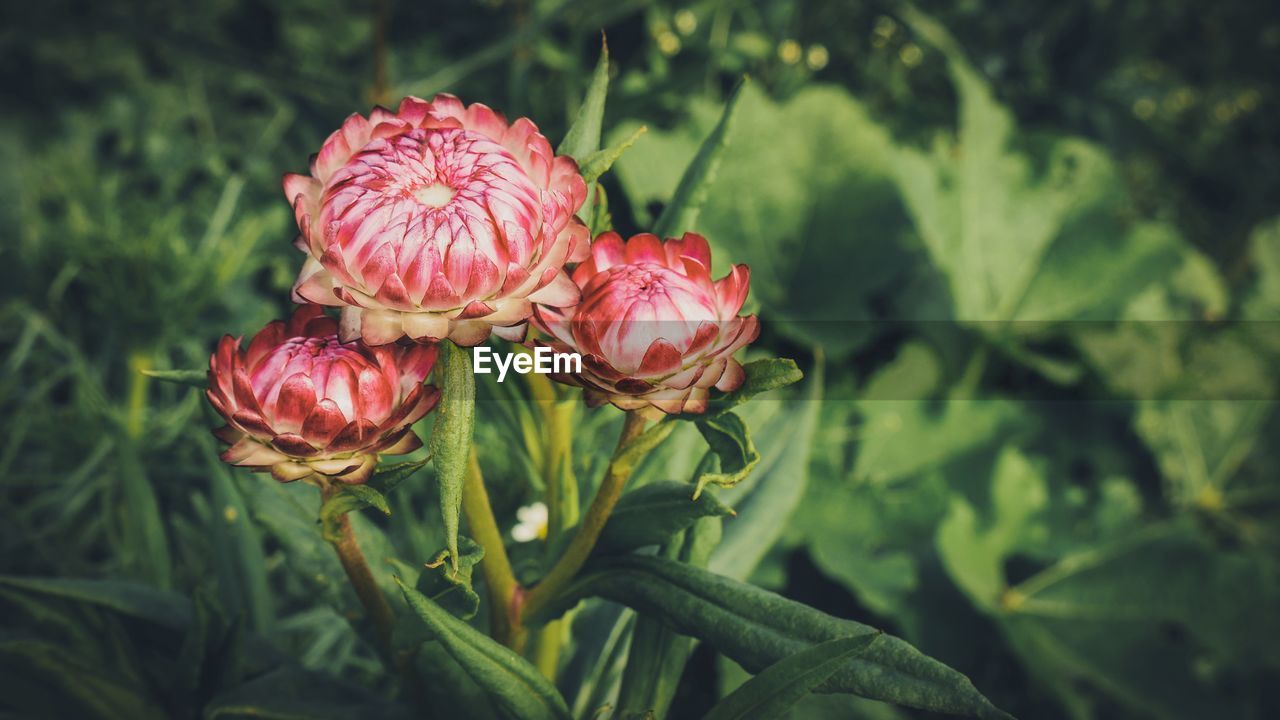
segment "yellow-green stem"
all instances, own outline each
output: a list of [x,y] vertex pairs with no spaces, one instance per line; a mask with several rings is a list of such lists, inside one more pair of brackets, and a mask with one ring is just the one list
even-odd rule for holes
[[470,457],[463,492],[463,509],[472,537],[485,551],[479,566],[485,579],[489,598],[491,634],[496,640],[514,648],[523,644],[524,633],[519,624],[519,617],[514,611],[514,602],[520,590],[514,576],[504,543],[490,504],[476,453],[473,447]]
[[[337,541],[331,542],[358,598],[373,622],[381,650],[387,658],[391,657],[391,637],[395,622],[392,610],[376,581],[356,539],[348,514],[343,514],[337,519],[338,529]],[[327,484],[321,491],[326,501],[337,489]]]
[[545,677],[554,682],[557,673],[565,620],[562,618],[548,623],[538,631],[534,644],[533,655],[533,663]]
[[539,584],[528,591],[523,604],[522,616],[533,616],[539,611],[566,585],[572,580],[590,555],[613,509],[620,497],[631,472],[631,466],[620,466],[616,461],[620,451],[643,432],[646,422],[642,416],[635,412],[629,412],[611,462],[591,504],[565,552]]

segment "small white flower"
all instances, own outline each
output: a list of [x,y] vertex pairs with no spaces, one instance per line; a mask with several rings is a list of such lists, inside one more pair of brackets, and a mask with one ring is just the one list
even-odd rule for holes
[[543,502],[536,502],[530,505],[519,508],[517,514],[518,523],[512,528],[512,536],[515,541],[523,543],[535,540],[544,540],[547,534],[548,520],[548,508]]

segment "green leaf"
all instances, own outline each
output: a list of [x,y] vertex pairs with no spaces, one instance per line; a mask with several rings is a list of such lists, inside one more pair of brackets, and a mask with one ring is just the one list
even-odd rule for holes
[[558,692],[534,666],[514,652],[481,633],[417,591],[398,581],[411,608],[445,649],[479,686],[487,692],[508,717],[520,720],[536,720],[540,718],[569,719],[570,715],[567,706]]
[[747,82],[745,77],[734,90],[727,101],[719,122],[705,140],[692,161],[686,169],[674,193],[653,227],[653,233],[664,238],[678,234],[695,227],[699,213],[707,197],[709,188],[714,182],[724,152],[729,143],[730,133],[739,99]]
[[459,541],[459,559],[448,568],[443,565],[449,557],[449,550],[443,550],[426,564],[426,570],[420,575],[417,585],[418,591],[461,619],[467,620],[474,616],[478,609],[480,598],[472,587],[474,568],[484,557],[484,549],[469,538],[461,535]]
[[582,160],[580,166],[580,171],[585,181],[589,184],[593,183],[602,175],[609,170],[616,161],[647,131],[647,127],[641,125],[631,135],[617,143],[606,148],[591,153]]
[[718,574],[745,581],[789,526],[789,521],[805,494],[810,477],[809,469],[823,396],[823,367],[819,356],[802,398],[791,399],[784,403],[756,403],[743,409],[742,413],[755,438],[759,438],[758,449],[762,458],[750,477],[735,487],[717,494],[735,507],[738,515],[725,527],[722,540],[711,557],[709,567]]
[[1041,471],[1013,446],[1007,446],[1001,453],[996,463],[991,493],[993,517],[986,527],[981,527],[977,513],[969,503],[958,494],[952,496],[949,512],[937,529],[936,547],[943,565],[952,578],[979,608],[994,612],[1005,588],[1003,565],[1005,557],[1028,541],[1032,533],[1046,529],[1032,522],[1034,517],[1046,507],[1049,498],[1047,484]]
[[863,419],[858,453],[853,472],[855,479],[883,483],[902,480],[942,466],[1006,440],[1015,432],[1026,432],[1033,424],[1024,407],[1009,401],[998,399],[975,401],[955,400],[931,401],[941,370],[933,353],[922,344],[908,343],[891,363],[880,370],[863,388],[857,408]]
[[[1195,252],[1171,226],[1138,221],[1122,175],[1101,147],[1077,138],[1020,133],[1011,110],[996,101],[995,92],[942,25],[903,2],[899,14],[922,40],[941,51],[960,102],[955,138],[937,141],[931,153],[907,147],[898,149],[893,165],[899,186],[931,259],[947,278],[957,317],[993,337],[1018,337],[1046,332],[1052,322],[1112,319],[1130,298],[1163,279]],[[1062,366],[1033,363],[1029,366],[1071,379]]]
[[141,370],[143,375],[166,382],[190,386],[202,390],[208,388],[208,370]]
[[851,656],[861,653],[879,637],[879,633],[866,633],[861,635],[823,642],[788,657],[772,665],[721,700],[710,710],[703,720],[769,719],[782,717],[793,705],[831,677]]
[[781,358],[762,358],[743,364],[744,378],[743,384],[737,389],[710,401],[708,411],[702,414],[689,414],[673,416],[679,419],[700,422],[730,411],[736,407],[745,403],[760,394],[785,387],[798,382],[805,377],[794,360]]
[[[632,607],[643,614],[656,617],[675,631],[701,639],[749,671],[758,672],[788,656],[821,642],[843,637],[878,632],[873,628],[853,621],[839,619],[757,587],[670,560],[636,556],[624,556],[609,559],[609,568],[587,575],[572,585],[547,612],[547,617],[559,614],[585,596],[597,596]],[[866,697],[928,710],[991,718],[1008,718],[981,695],[963,675],[923,654],[904,641],[886,634],[863,654],[849,658],[831,678],[820,686],[820,692],[851,692]]]
[[604,553],[620,553],[647,546],[664,544],[674,535],[693,525],[699,518],[729,516],[734,514],[732,509],[725,505],[713,494],[704,494],[694,499],[691,484],[672,481],[662,481],[647,484],[623,495],[606,523],[597,546],[598,551]]
[[455,572],[458,568],[458,531],[464,481],[470,457],[474,424],[475,402],[475,384],[470,353],[450,342],[439,343],[439,356],[435,373],[442,394],[437,409],[430,445],[434,459],[440,492],[440,507],[443,518],[446,543]]
[[[770,328],[808,346],[818,344],[837,357],[857,348],[888,323],[877,323],[910,314],[880,310],[877,301],[898,289],[919,262],[910,250],[917,242],[893,179],[891,132],[873,119],[873,113],[839,87],[812,84],[798,89],[786,102],[776,102],[755,82],[742,90],[732,134],[734,143],[726,152],[695,227],[683,226],[674,230],[700,232],[711,242],[717,273],[724,272],[730,261],[751,265],[751,296],[771,318]],[[646,208],[668,200],[679,182],[679,171],[715,123],[721,110],[704,101],[688,102],[687,121],[669,131],[655,129],[670,124],[657,114],[619,124],[609,137],[617,141],[643,121],[653,128],[613,169],[641,226],[653,225]],[[767,191],[762,192],[762,178],[767,178]]]
[[116,580],[93,580],[7,576],[0,576],[0,587],[8,587],[32,593],[100,606],[133,617],[174,629],[184,628],[191,622],[192,608],[189,600],[182,596],[138,583]]
[[739,416],[731,412],[725,412],[698,422],[697,426],[711,449],[719,459],[720,472],[703,474],[697,478],[693,498],[698,499],[706,485],[715,484],[724,487],[732,487],[745,478],[761,459],[760,453],[756,449],[745,425]]
[[599,148],[609,77],[609,61],[607,44],[602,38],[601,53],[593,73],[589,88],[572,124],[557,149],[557,154],[570,156],[578,160],[582,164],[584,159]]
[[[678,687],[686,665],[695,645],[693,638],[677,634],[654,617],[637,617],[618,694],[619,718],[634,718],[665,717]],[[689,529],[678,534],[659,550],[658,556],[704,568],[722,535],[721,519],[717,517],[704,517],[695,522]]]
[[385,495],[418,470],[426,465],[429,459],[409,461],[390,466],[378,471],[367,483],[358,485],[344,485],[323,504],[320,510],[320,517],[324,538],[330,542],[336,542],[338,538],[337,520],[348,512],[357,511],[367,507],[374,507],[388,517],[392,514]]
[[1280,652],[1273,641],[1280,629],[1274,609],[1280,601],[1273,565],[1259,553],[1224,551],[1202,535],[1195,523],[1188,520],[1147,525],[1116,541],[1101,544],[1067,555],[1008,591],[997,620],[1010,645],[1032,675],[1069,707],[1092,706],[1100,693],[1135,715],[1168,718],[1247,715],[1250,701],[1203,669],[1230,667],[1242,662],[1255,667],[1280,668]]

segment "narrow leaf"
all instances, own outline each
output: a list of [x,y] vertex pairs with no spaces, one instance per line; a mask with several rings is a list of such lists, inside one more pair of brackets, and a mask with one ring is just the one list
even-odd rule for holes
[[620,142],[607,148],[592,152],[583,159],[580,166],[580,171],[585,181],[589,184],[594,182],[612,167],[613,163],[647,131],[647,126],[640,126],[629,136]]
[[557,154],[568,155],[580,161],[599,148],[608,83],[609,68],[607,43],[602,40],[601,53],[595,69],[586,95],[571,126],[557,149]]
[[338,538],[337,520],[348,512],[357,511],[367,507],[375,508],[390,517],[391,511],[385,495],[414,473],[429,461],[424,459],[419,461],[409,461],[390,466],[378,472],[366,484],[344,486],[323,504],[320,511],[323,537],[330,542],[336,542]]
[[208,385],[208,370],[140,370],[143,375],[166,382],[185,385],[199,389],[205,389]]
[[471,359],[468,352],[449,342],[439,344],[439,357],[435,371],[442,395],[438,405],[430,446],[434,459],[440,494],[440,509],[443,517],[446,543],[454,570],[458,570],[458,532],[462,498],[462,490],[470,454],[474,422],[475,400],[475,387]]
[[[819,643],[833,639],[876,632],[874,628],[849,620],[839,619],[749,584],[735,581],[686,564],[652,557],[623,556],[609,558],[609,568],[586,576],[573,584],[538,620],[553,618],[586,596],[597,596],[623,604],[660,620],[677,632],[701,639],[750,672],[759,672],[784,658]],[[818,687],[820,692],[849,692],[873,699],[929,710],[987,718],[1009,718],[981,695],[966,677],[896,637],[885,635],[865,652],[847,659],[836,673]]]
[[192,607],[190,601],[181,595],[160,590],[143,584],[120,580],[95,580],[60,578],[0,576],[0,588],[7,587],[35,594],[97,605],[133,617],[138,618],[173,629],[186,627],[192,619]]
[[734,514],[732,509],[725,505],[713,494],[704,494],[694,499],[691,484],[672,481],[651,483],[629,492],[620,499],[603,530],[597,548],[597,552],[614,553],[626,552],[637,548],[665,543],[673,536],[694,524],[699,518],[729,516]]
[[550,719],[565,720],[571,717],[565,702],[558,692],[533,665],[514,652],[478,631],[414,589],[410,588],[397,578],[408,604],[450,655],[491,698],[508,717],[524,720]]
[[[747,401],[759,394],[799,382],[805,376],[793,359],[765,358],[746,363],[743,367],[745,378],[743,384],[736,390],[728,393],[713,404],[712,412],[723,413]],[[684,416],[688,419],[701,420],[707,416]]]
[[726,104],[720,120],[704,142],[683,175],[673,195],[654,225],[653,232],[660,237],[666,237],[694,228],[699,213],[717,173],[723,153],[729,142],[729,135],[742,89],[748,81],[744,78],[734,90]]
[[748,430],[739,416],[730,411],[698,421],[697,427],[720,462],[720,472],[703,474],[697,479],[693,497],[698,500],[707,484],[714,484],[724,487],[732,487],[746,477],[760,460],[761,456],[754,446]]
[[880,637],[879,633],[863,634],[824,642],[788,657],[774,664],[724,698],[705,716],[704,720],[764,720],[783,717],[787,710],[826,681],[852,656],[862,652]]

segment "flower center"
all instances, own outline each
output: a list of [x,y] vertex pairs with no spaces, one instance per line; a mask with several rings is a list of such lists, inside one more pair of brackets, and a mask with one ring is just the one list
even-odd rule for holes
[[425,206],[436,209],[445,207],[453,198],[456,192],[446,184],[436,182],[418,189],[412,192],[413,197],[420,203]]

